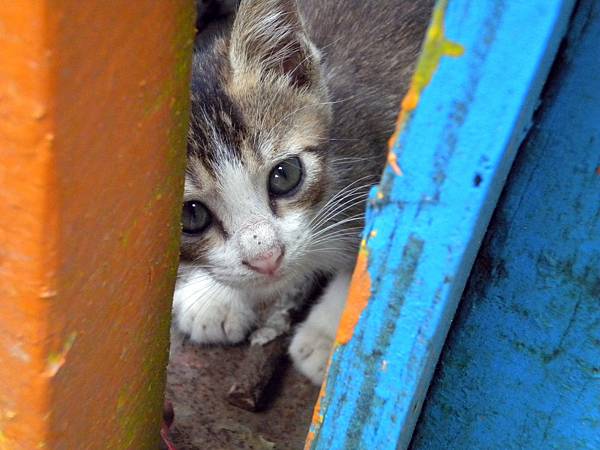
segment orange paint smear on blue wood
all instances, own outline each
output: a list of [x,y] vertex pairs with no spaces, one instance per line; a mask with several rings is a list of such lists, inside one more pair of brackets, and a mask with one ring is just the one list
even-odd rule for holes
[[395,144],[412,112],[418,105],[422,91],[429,84],[443,56],[459,57],[464,53],[464,49],[461,45],[446,39],[444,28],[444,18],[448,0],[440,0],[435,9],[431,24],[428,29],[420,57],[408,91],[401,104],[401,110],[397,120],[395,130],[388,142],[388,163],[396,175],[404,175],[398,163],[398,157],[394,150]]
[[[364,309],[366,308],[371,292],[371,281],[368,269],[368,252],[365,240],[362,240],[360,249],[352,279],[350,289],[346,306],[341,319],[332,353],[341,345],[348,343],[352,337],[356,326]],[[315,438],[316,432],[323,422],[323,416],[321,410],[322,399],[326,396],[327,377],[326,373],[313,413],[310,430],[305,443],[305,450],[310,449]],[[331,363],[331,355],[328,364],[327,372]]]
[[346,306],[340,321],[335,343],[336,346],[346,344],[352,337],[355,328],[365,307],[367,306],[371,291],[371,281],[368,269],[368,252],[365,240],[362,240],[360,249],[352,279]]
[[[314,408],[310,429],[307,436],[304,449],[309,450],[312,445],[316,435],[316,431],[321,425],[323,421],[323,416],[321,410],[321,405],[322,401],[326,394],[327,376],[326,373],[325,379],[321,387],[317,401]],[[329,362],[331,362],[331,357]]]

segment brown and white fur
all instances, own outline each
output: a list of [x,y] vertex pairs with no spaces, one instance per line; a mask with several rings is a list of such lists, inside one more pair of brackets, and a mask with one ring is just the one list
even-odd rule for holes
[[[192,110],[184,200],[201,202],[212,215],[211,225],[199,235],[182,234],[180,271],[174,299],[174,314],[179,328],[199,343],[235,343],[243,340],[253,331],[251,342],[266,342],[289,327],[289,310],[301,305],[318,274],[326,274],[331,280],[306,320],[296,329],[289,352],[297,368],[314,382],[320,384],[344,303],[360,237],[365,199],[370,186],[377,182],[386,158],[386,141],[393,129],[401,98],[406,89],[431,11],[433,0],[384,0],[376,2],[357,0],[242,0],[231,30],[214,33],[198,43],[194,58],[192,85]],[[293,194],[280,197],[270,195],[266,185],[273,166],[295,155],[302,161],[303,179]],[[281,307],[264,323],[257,323],[257,307],[264,302],[275,302]],[[268,261],[272,270],[267,273],[255,268],[262,261]]]

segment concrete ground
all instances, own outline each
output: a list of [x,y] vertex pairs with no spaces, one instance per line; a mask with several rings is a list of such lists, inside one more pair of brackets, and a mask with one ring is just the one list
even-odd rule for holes
[[311,418],[313,406],[318,396],[318,389],[295,371],[287,360],[283,363],[274,377],[274,382],[269,386],[263,410],[256,413],[245,411],[230,405],[224,399],[233,382],[233,378],[245,356],[247,346],[225,347],[205,347],[193,344],[174,332],[172,339],[171,358],[168,370],[167,399],[172,402],[175,413],[175,420],[170,432],[171,438],[177,450],[241,450],[245,449],[264,450],[295,450],[302,449]]

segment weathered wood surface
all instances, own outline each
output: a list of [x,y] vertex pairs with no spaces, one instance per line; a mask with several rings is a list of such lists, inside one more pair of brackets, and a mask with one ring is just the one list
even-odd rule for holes
[[600,449],[600,1],[582,0],[579,4],[564,47],[556,63],[533,128],[519,152],[505,190],[490,225],[447,341],[412,443],[412,449],[458,448],[463,449]]
[[157,1],[0,0],[0,449],[157,449],[167,357],[171,299],[178,257],[179,221],[189,97],[188,90],[194,15],[193,4],[187,0]]
[[249,411],[257,411],[262,405],[265,389],[269,385],[276,370],[286,353],[289,343],[289,336],[284,334],[265,344],[252,344],[248,349],[240,369],[236,375],[234,383],[229,390],[226,398],[229,403],[242,409]]
[[[359,258],[348,303],[320,401],[316,408],[306,447],[316,449],[376,449],[405,448],[408,444],[436,363],[466,280],[517,149],[528,128],[544,82],[567,24],[574,1],[533,0],[522,2],[451,0],[443,19],[444,1],[440,2],[413,85],[403,105],[401,131],[379,189],[373,192],[370,200],[364,245]],[[444,55],[460,56],[460,45],[465,50],[462,56],[448,59]]]

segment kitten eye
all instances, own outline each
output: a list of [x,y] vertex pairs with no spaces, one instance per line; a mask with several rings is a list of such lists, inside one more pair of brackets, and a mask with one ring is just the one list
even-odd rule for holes
[[199,201],[188,201],[183,204],[181,223],[182,223],[183,232],[190,234],[198,234],[205,230],[211,224],[211,215],[207,208]]
[[270,193],[275,196],[281,196],[289,193],[301,183],[303,172],[303,168],[300,159],[297,157],[291,157],[277,164],[271,171],[269,176],[268,187]]

